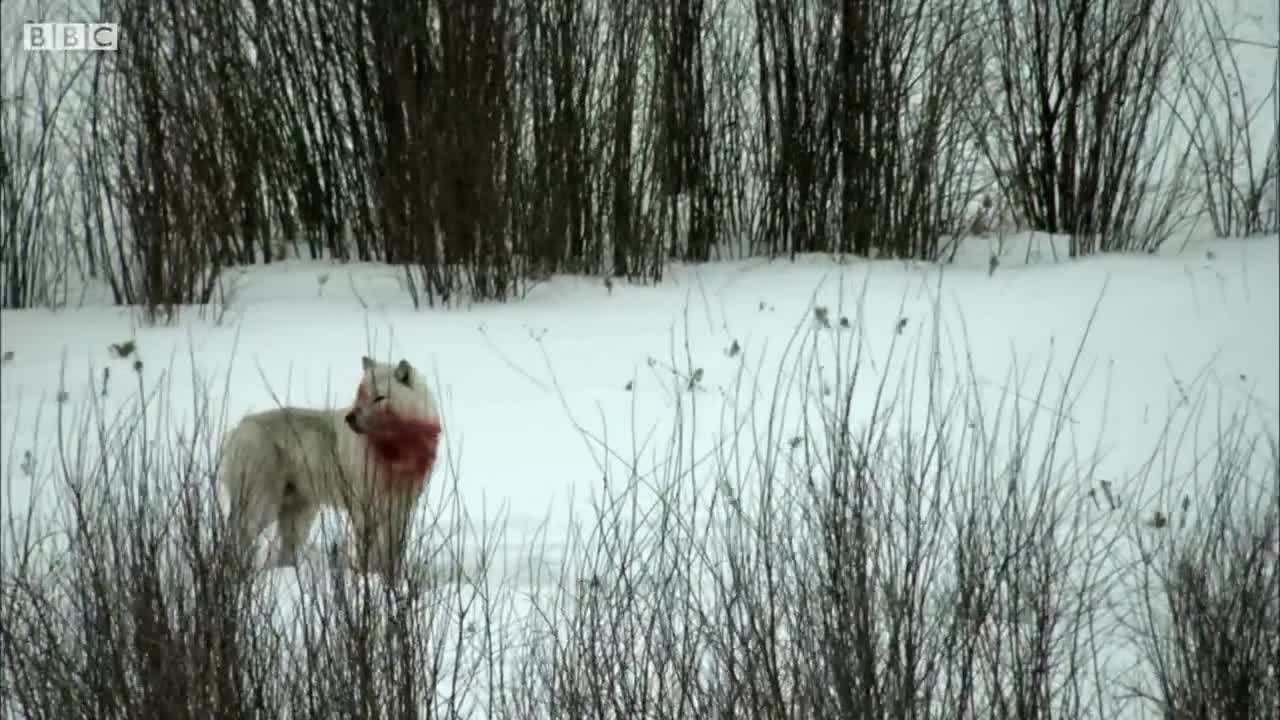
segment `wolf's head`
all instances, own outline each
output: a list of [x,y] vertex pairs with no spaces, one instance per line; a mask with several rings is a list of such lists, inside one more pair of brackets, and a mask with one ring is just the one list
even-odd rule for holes
[[394,364],[378,362],[368,357],[362,357],[363,376],[354,403],[345,417],[346,424],[353,432],[365,436],[381,460],[398,472],[421,475],[429,471],[434,463],[441,428],[437,406],[423,378],[406,359]]

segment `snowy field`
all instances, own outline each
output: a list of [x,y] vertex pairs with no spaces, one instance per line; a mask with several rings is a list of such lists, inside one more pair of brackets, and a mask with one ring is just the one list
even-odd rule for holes
[[[444,409],[445,450],[416,529],[434,609],[443,665],[463,668],[470,643],[502,648],[504,662],[525,663],[558,620],[546,608],[574,617],[585,597],[628,576],[625,553],[602,550],[601,518],[641,513],[623,521],[635,539],[664,533],[704,539],[705,553],[684,577],[693,586],[715,578],[735,517],[782,522],[790,508],[760,495],[797,485],[795,452],[820,448],[833,435],[817,430],[848,398],[850,432],[893,444],[946,418],[960,430],[934,433],[946,457],[972,460],[965,443],[979,442],[996,469],[984,474],[945,465],[922,477],[918,491],[953,497],[964,478],[1004,477],[1015,449],[1024,456],[1021,491],[1071,508],[1073,538],[1089,537],[1090,562],[1063,570],[1107,575],[1104,605],[1121,616],[1141,573],[1141,556],[1191,530],[1205,506],[1224,428],[1236,427],[1274,439],[1280,422],[1280,241],[1274,238],[1194,242],[1181,254],[1053,262],[1046,235],[1006,242],[1006,259],[992,275],[985,240],[973,240],[951,266],[886,261],[836,263],[821,257],[677,268],[661,287],[604,286],[597,280],[557,277],[517,303],[415,311],[390,267],[291,262],[237,271],[226,308],[191,309],[176,327],[141,327],[133,310],[109,306],[4,312],[2,384],[4,563],[18,562],[17,548],[43,547],[32,556],[54,568],[71,539],[21,534],[71,508],[63,470],[78,462],[88,477],[113,478],[93,448],[105,445],[116,463],[131,452],[165,464],[145,472],[155,484],[209,482],[217,437],[240,415],[277,405],[342,406],[354,395],[361,354],[409,360],[429,374]],[[324,549],[343,528],[332,514],[311,538],[312,552],[300,569],[262,572],[253,590],[271,609],[283,638],[296,638],[339,588],[373,581],[330,582]],[[1135,653],[1117,634],[1114,646],[1100,648],[1101,698],[1112,704],[1142,682]],[[469,708],[488,707],[501,681],[490,666],[454,694]],[[1250,512],[1275,508],[1278,491],[1264,483],[1243,501]],[[685,506],[683,531],[657,526],[653,507]],[[1261,446],[1251,456],[1255,478],[1274,476],[1274,458]],[[887,449],[879,456],[930,466],[922,449]],[[485,632],[476,632],[475,598],[483,597]],[[109,347],[127,340],[137,347],[126,359]]]
[[[292,260],[226,271],[215,304],[184,309],[177,323],[159,328],[97,286],[72,287],[66,309],[0,310],[0,656],[0,720],[27,720],[18,708],[64,708],[68,717],[135,717],[171,703],[172,717],[280,717],[653,718],[807,717],[1122,718],[1206,717],[1263,717],[1225,697],[1280,698],[1280,634],[1255,631],[1280,617],[1280,238],[1214,239],[1205,214],[1204,172],[1247,186],[1243,158],[1259,176],[1278,137],[1276,0],[1236,0],[1216,6],[1224,24],[1208,33],[1237,63],[1220,88],[1209,45],[1183,48],[1177,61],[1208,95],[1170,98],[1155,126],[1171,126],[1169,158],[1196,141],[1232,156],[1229,169],[1192,152],[1179,231],[1154,255],[1107,254],[1068,260],[1067,238],[1027,232],[964,238],[951,264],[802,256],[671,267],[656,287],[556,275],[517,301],[442,309],[415,309],[399,267]],[[283,405],[344,408],[355,395],[362,355],[413,362],[430,380],[444,416],[441,458],[415,521],[410,572],[392,584],[337,568],[329,557],[346,539],[343,516],[324,513],[297,568],[263,568],[239,585],[210,552],[221,544],[215,479],[221,437],[242,415]],[[67,3],[23,0],[0,18],[0,32],[14,53],[19,23],[60,17]],[[1170,162],[1144,179],[1154,187],[1182,186]],[[7,88],[37,83],[12,62],[0,69]],[[1274,179],[1257,205],[1263,215],[1280,206]],[[1203,682],[1253,680],[1244,690]],[[1195,109],[1230,105],[1217,120]],[[71,92],[64,113],[82,112]]]

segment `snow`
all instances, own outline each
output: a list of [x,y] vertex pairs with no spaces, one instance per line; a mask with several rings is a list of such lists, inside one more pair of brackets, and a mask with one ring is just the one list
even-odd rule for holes
[[[802,257],[796,262],[758,260],[674,268],[665,283],[651,288],[557,276],[521,301],[447,309],[413,309],[393,267],[291,261],[238,271],[225,313],[187,309],[173,327],[145,326],[133,309],[111,307],[3,312],[2,344],[13,355],[0,372],[5,527],[31,508],[53,508],[58,395],[69,418],[95,407],[107,418],[139,401],[130,359],[112,357],[108,345],[135,338],[144,389],[161,388],[148,411],[165,415],[151,432],[189,438],[198,398],[206,394],[222,423],[280,403],[343,405],[355,390],[361,354],[410,359],[431,376],[444,412],[446,465],[437,471],[418,533],[464,552],[432,567],[438,588],[455,588],[457,603],[483,578],[500,590],[507,630],[514,633],[535,620],[530,599],[563,583],[586,582],[572,558],[586,538],[581,533],[632,461],[641,477],[660,477],[673,438],[688,441],[689,502],[716,482],[713,457],[756,432],[776,391],[799,409],[804,389],[783,374],[798,350],[787,348],[798,327],[813,343],[823,383],[841,384],[832,350],[842,343],[865,354],[852,414],[856,423],[868,422],[880,379],[919,378],[934,338],[951,389],[972,385],[988,409],[1008,397],[1023,413],[1033,406],[1062,417],[1093,478],[1138,478],[1158,447],[1168,418],[1189,408],[1218,415],[1247,411],[1247,422],[1273,435],[1280,420],[1280,242],[1275,238],[1194,242],[1182,253],[1061,260],[1026,253],[1026,246],[1064,239],[1016,237],[998,270],[989,274],[985,242],[971,240],[951,265]],[[265,571],[258,591],[277,607],[282,629],[298,631],[287,618],[313,611],[326,574],[321,533],[342,531],[338,516],[331,514],[313,538],[313,555],[300,570]],[[1121,514],[1101,514],[1095,521],[1133,528],[1185,488],[1132,485]],[[1171,462],[1186,464],[1218,431],[1209,421],[1174,447]],[[781,435],[798,433],[798,415],[783,412]],[[814,306],[827,307],[832,329],[815,328]],[[1072,372],[1070,403],[1058,410],[1058,394]],[[1132,562],[1134,549],[1117,547],[1115,562]],[[926,393],[918,387],[906,404],[919,410]],[[102,369],[111,369],[111,391],[101,396]],[[753,502],[750,482],[740,483],[740,503]],[[701,367],[698,389],[688,392],[688,376]],[[1031,397],[1043,375],[1046,385],[1041,401]],[[29,450],[37,467],[21,468]],[[1175,475],[1154,471],[1152,482]]]
[[[1049,466],[1031,468],[1027,493],[1088,510],[1061,533],[1090,537],[1080,545],[1100,554],[1064,582],[1084,585],[1083,571],[1119,579],[1105,587],[1108,617],[1118,625],[1136,613],[1145,556],[1171,545],[1206,507],[1181,508],[1182,498],[1205,495],[1220,434],[1234,423],[1273,439],[1280,428],[1280,237],[1211,240],[1203,222],[1156,255],[1067,258],[1066,238],[1029,233],[963,239],[952,265],[802,256],[795,261],[754,259],[670,269],[661,285],[649,287],[557,276],[513,303],[415,309],[398,267],[292,260],[230,271],[215,306],[185,309],[173,326],[150,326],[135,309],[114,307],[102,287],[73,288],[68,309],[0,311],[0,566],[15,562],[23,529],[69,512],[60,478],[71,462],[88,472],[119,435],[100,436],[95,425],[141,414],[156,452],[191,451],[214,507],[211,471],[219,435],[243,414],[284,404],[341,406],[353,397],[362,354],[409,360],[425,370],[441,400],[445,429],[442,458],[415,532],[430,554],[431,608],[446,608],[443,617],[426,621],[452,663],[464,664],[450,637],[467,649],[490,641],[517,657],[560,650],[546,645],[547,622],[566,622],[574,603],[588,603],[621,569],[600,566],[599,516],[664,500],[686,504],[690,520],[723,522],[727,511],[708,508],[711,495],[786,522],[788,509],[760,496],[766,474],[800,483],[788,444],[822,416],[852,378],[846,364],[856,352],[863,358],[853,395],[853,424],[863,430],[883,406],[880,385],[899,393],[889,425],[918,429],[929,422],[929,400],[943,398],[1006,423],[985,437],[997,464],[1010,460],[1013,416],[1036,414],[1039,425],[1025,430],[1035,465],[1058,421],[1068,447]],[[1259,167],[1277,128],[1275,2],[1235,2],[1224,8],[1227,36],[1250,94],[1252,161]],[[263,571],[253,590],[291,642],[335,601],[334,589],[364,587],[359,577],[334,586],[324,550],[344,533],[340,515],[326,513],[300,569]],[[1119,635],[1095,649],[1100,662],[1089,677],[1112,699],[1148,682],[1139,649]],[[1276,508],[1278,488],[1235,499],[1245,512]],[[490,639],[474,630],[479,595],[498,626]],[[721,553],[737,528],[719,528],[707,534],[708,551]],[[141,372],[108,348],[135,339]],[[5,10],[5,48],[14,49],[17,25],[28,17]],[[1113,513],[1092,504],[1104,482],[1122,506]],[[662,531],[642,517],[622,520],[643,537]],[[1258,478],[1274,477],[1263,448],[1249,470]],[[690,578],[705,581],[724,558],[716,556]],[[484,678],[467,691],[479,707],[487,700]],[[1162,531],[1146,525],[1156,511],[1172,519]],[[815,326],[815,307],[826,308],[832,329]],[[40,19],[60,19],[66,3],[52,3]],[[67,537],[49,537],[46,547],[65,547]],[[7,86],[19,66],[5,64]],[[795,374],[806,359],[813,376]],[[962,431],[949,442],[975,442]]]

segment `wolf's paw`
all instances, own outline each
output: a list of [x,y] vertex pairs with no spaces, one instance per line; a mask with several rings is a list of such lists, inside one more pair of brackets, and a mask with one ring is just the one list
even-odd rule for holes
[[432,587],[451,584],[462,584],[471,582],[472,578],[470,572],[461,562],[429,562],[418,565],[417,570],[420,579],[427,585]]
[[335,572],[349,572],[362,575],[369,574],[375,574],[379,572],[376,561],[368,552],[364,551],[357,545],[343,541],[334,543],[330,548],[330,567]]
[[331,571],[337,573],[341,573],[350,570],[354,570],[355,558],[351,549],[345,541],[335,541],[330,543],[327,549],[328,564]]
[[297,568],[299,565],[299,558],[296,550],[291,551],[279,548],[272,556],[268,567],[272,569],[289,568]]

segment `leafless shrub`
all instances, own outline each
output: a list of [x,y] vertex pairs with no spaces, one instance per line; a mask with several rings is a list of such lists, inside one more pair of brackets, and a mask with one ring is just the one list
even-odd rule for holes
[[602,67],[602,75],[608,79],[602,82],[600,103],[603,138],[600,143],[603,168],[600,175],[598,207],[602,209],[603,232],[607,234],[610,248],[609,271],[612,276],[637,280],[661,278],[666,259],[661,253],[652,251],[652,227],[645,221],[643,190],[645,186],[640,133],[642,106],[638,97],[641,86],[647,25],[650,15],[640,6],[627,0],[615,0],[608,4],[610,25],[606,35],[604,54],[608,62]]
[[520,45],[522,71],[518,91],[527,104],[527,145],[523,145],[526,175],[522,184],[521,220],[526,224],[520,234],[522,254],[543,267],[532,269],[535,274],[547,273],[564,263],[575,271],[592,271],[599,267],[600,229],[596,223],[593,146],[597,135],[592,129],[599,116],[591,95],[599,80],[601,59],[593,49],[599,47],[605,4],[571,0],[540,2],[525,1],[521,9],[525,19]]
[[[132,403],[111,411],[92,392],[79,416],[60,409],[55,463],[26,458],[20,471],[58,505],[49,510],[42,500],[5,517],[0,645],[7,710],[19,717],[397,716],[402,717],[909,717],[948,718],[1129,717],[1152,702],[1174,717],[1231,717],[1275,706],[1277,440],[1260,457],[1243,420],[1222,423],[1209,487],[1183,484],[1182,465],[1150,463],[1135,477],[1098,478],[1099,449],[1080,448],[1073,417],[1077,362],[1072,361],[1062,389],[1049,384],[1061,374],[1049,364],[1034,383],[1015,363],[1006,391],[989,392],[963,353],[948,352],[935,327],[902,336],[872,371],[856,328],[823,327],[807,318],[771,367],[743,364],[725,379],[701,371],[688,345],[655,367],[656,390],[676,400],[664,442],[598,433],[574,418],[601,472],[586,513],[571,517],[555,558],[549,529],[521,552],[522,575],[497,571],[503,518],[472,518],[461,508],[455,464],[442,468],[444,504],[431,506],[413,552],[415,571],[383,585],[305,562],[298,572],[248,577],[227,556],[211,487],[220,428],[209,390],[198,380],[189,412],[173,406],[172,368],[155,384],[138,375]],[[1160,544],[1136,534],[1134,491],[1147,482],[1199,492],[1208,506],[1177,543]],[[1143,533],[1188,529],[1174,509],[1165,509]],[[1156,456],[1191,432],[1170,424]],[[1148,651],[1138,668],[1124,659],[1134,647]],[[1199,406],[1182,415],[1198,424]]]
[[[1131,691],[1151,702],[1167,718],[1225,718],[1267,715],[1280,703],[1280,509],[1280,453],[1275,436],[1265,437],[1248,430],[1248,413],[1218,413],[1219,439],[1210,447],[1194,446],[1195,463],[1184,478],[1168,478],[1156,498],[1160,511],[1133,532],[1133,544],[1140,550],[1140,565],[1130,592],[1141,600],[1126,625],[1147,671],[1147,683],[1135,683]],[[1197,418],[1209,409],[1201,393],[1187,416]],[[1162,448],[1154,457],[1162,459],[1174,453],[1174,448]],[[1164,463],[1155,460],[1157,477],[1164,477]]]
[[104,95],[111,138],[120,145],[113,169],[129,231],[115,283],[127,298],[146,306],[149,321],[172,321],[183,305],[208,303],[215,291],[222,266],[271,258],[270,238],[276,233],[264,182],[271,160],[284,154],[261,94],[260,70],[242,44],[243,7],[218,10],[200,4],[176,6],[121,2],[115,7],[120,25],[133,29],[126,49],[113,54],[115,87]]
[[592,512],[571,530],[565,570],[551,600],[539,605],[528,650],[516,659],[503,717],[983,717],[1120,716],[1124,708],[1104,688],[1108,666],[1097,650],[1115,628],[1106,601],[1116,579],[1109,552],[1118,535],[1088,498],[1094,489],[1087,458],[1072,455],[1065,406],[1048,395],[1047,374],[1037,389],[1011,389],[992,406],[965,370],[948,377],[939,347],[893,350],[897,375],[864,388],[866,369],[855,333],[799,329],[774,372],[760,367],[725,380],[720,433],[698,432],[698,419],[717,416],[682,379],[693,370],[672,359],[670,393],[678,401],[666,444],[651,453],[636,439],[629,450],[580,425],[602,468],[602,484],[592,491]]
[[[1277,128],[1259,125],[1258,116],[1276,102],[1278,70],[1273,69],[1271,87],[1263,94],[1250,87],[1240,54],[1262,50],[1233,39],[1218,4],[1198,1],[1188,41],[1180,56],[1187,91],[1173,109],[1189,138],[1196,164],[1204,184],[1204,202],[1215,232],[1219,237],[1255,235],[1280,231],[1280,219],[1275,198],[1280,182],[1280,162],[1277,158]],[[1262,153],[1259,141],[1269,142]]]
[[[27,140],[6,144],[7,289],[30,281],[15,267],[45,257],[32,232],[56,233],[70,247],[65,270],[105,281],[117,302],[146,305],[153,320],[168,319],[185,304],[207,302],[223,267],[300,257],[389,262],[403,269],[416,305],[515,297],[555,272],[601,273],[639,281],[659,281],[668,262],[811,252],[938,259],[940,240],[992,224],[972,212],[974,200],[999,185],[1001,206],[1036,229],[1073,234],[1073,251],[1156,249],[1188,203],[1190,162],[1208,175],[1215,223],[1267,228],[1275,151],[1235,191],[1224,188],[1217,156],[1243,141],[1201,111],[1174,118],[1159,98],[1205,104],[1235,84],[1227,59],[1183,75],[1169,72],[1186,27],[1180,4],[1167,0],[1122,4],[1064,0],[1048,5],[1004,0],[987,9],[973,0],[822,3],[769,0],[669,0],[641,7],[628,2],[426,0],[393,6],[364,3],[157,6],[132,0],[111,0],[99,15],[133,29],[119,53],[96,55],[85,66],[86,98],[63,134],[75,172],[60,183],[34,173],[39,123],[23,125]],[[3,107],[6,119],[36,116],[37,98],[12,96]],[[1194,137],[1185,154],[1171,152],[1170,137],[1179,126]],[[1197,16],[1204,33],[1221,24],[1214,9]],[[1254,108],[1231,103],[1230,128]],[[52,301],[66,292],[31,291]]]
[[898,2],[851,2],[837,7],[819,3],[783,3],[763,0],[754,3],[762,133],[753,147],[765,198],[757,248],[770,254],[820,251],[936,259],[938,237],[961,230],[960,210],[970,178],[953,174],[967,133],[962,110],[978,79],[972,19],[978,6],[965,0],[944,3]]
[[1167,236],[1162,232],[1170,205],[1151,176],[1167,149],[1167,129],[1155,122],[1176,52],[1182,5],[1170,0],[1150,0],[1119,4],[1085,0],[1055,0],[1049,3],[1002,0],[994,5],[989,18],[997,48],[988,62],[998,76],[999,87],[988,90],[983,122],[995,124],[996,131],[984,135],[983,150],[992,166],[1007,175],[1003,189],[1034,229],[1071,235],[1071,256],[1114,250],[1154,250]]
[[[85,112],[77,89],[86,75],[87,57],[68,54],[30,52],[23,50],[21,26],[8,22],[0,56],[0,308],[64,305],[81,286],[74,274],[87,275],[86,268],[74,266],[80,249],[77,204],[79,189],[65,169],[72,161]],[[32,13],[21,19],[41,23],[52,10],[51,3],[33,2],[22,9]]]
[[175,406],[172,366],[158,382],[137,373],[132,399],[114,410],[92,392],[77,413],[67,409],[80,401],[59,404],[55,456],[50,464],[30,463],[32,485],[44,494],[25,509],[6,505],[0,599],[5,619],[0,631],[5,717],[240,717],[427,716],[461,717],[485,704],[476,679],[485,668],[473,658],[500,659],[510,652],[494,625],[505,624],[503,590],[490,585],[491,525],[471,524],[458,503],[427,509],[423,543],[410,552],[415,569],[443,568],[443,583],[433,572],[407,573],[400,583],[382,583],[326,570],[323,556],[299,567],[297,572],[248,573],[228,544],[213,485],[221,425],[210,391],[197,380],[191,408]]

